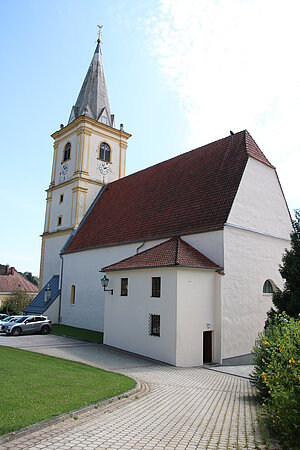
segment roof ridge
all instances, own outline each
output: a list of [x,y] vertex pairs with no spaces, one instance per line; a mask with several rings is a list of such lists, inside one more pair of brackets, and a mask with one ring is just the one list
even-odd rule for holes
[[[212,146],[216,144],[229,138],[232,138],[232,134],[224,137],[195,148],[186,151],[178,155],[172,156],[172,157],[162,161],[155,163],[152,165],[139,170],[109,183],[106,184],[108,185],[112,185],[126,180],[129,178],[145,171],[147,171],[155,167],[159,166],[176,159],[176,158],[180,159],[185,157],[190,153],[192,153],[207,148],[208,146]],[[240,135],[241,134],[248,130],[243,130],[234,134],[234,136]]]

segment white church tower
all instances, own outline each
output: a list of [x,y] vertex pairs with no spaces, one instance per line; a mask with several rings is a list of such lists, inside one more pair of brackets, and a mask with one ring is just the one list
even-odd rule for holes
[[117,130],[114,125],[114,116],[111,114],[102,60],[99,32],[96,49],[75,105],[72,108],[69,120],[66,126],[61,125],[60,130],[52,134],[54,141],[54,148],[51,181],[47,193],[44,231],[42,235],[42,242],[40,268],[40,289],[48,283],[52,277],[60,274],[60,251],[73,231],[77,228],[80,222],[101,188],[105,184],[125,176],[125,172],[127,141],[131,135],[125,132],[122,123]]

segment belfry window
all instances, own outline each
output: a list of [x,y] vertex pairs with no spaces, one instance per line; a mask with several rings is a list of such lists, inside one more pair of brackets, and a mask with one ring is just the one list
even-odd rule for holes
[[103,142],[100,144],[99,151],[99,159],[106,162],[110,162],[111,155],[111,151],[110,147],[107,143]]
[[70,159],[71,151],[71,144],[69,143],[68,142],[65,146],[63,156],[63,162],[68,160]]
[[270,294],[274,293],[274,290],[273,285],[270,280],[266,280],[263,286],[263,293],[266,294]]

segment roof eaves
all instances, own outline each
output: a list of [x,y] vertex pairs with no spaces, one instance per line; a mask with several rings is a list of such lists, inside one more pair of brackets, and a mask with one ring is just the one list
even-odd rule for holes
[[197,266],[191,266],[182,264],[176,265],[178,264],[173,264],[171,265],[162,265],[146,266],[142,266],[126,268],[113,268],[104,270],[105,268],[106,267],[102,268],[101,272],[108,272],[129,271],[133,270],[154,269],[172,268],[176,269],[181,268],[191,269],[208,270],[212,270],[218,272],[222,270],[223,270],[223,268],[218,266],[217,267]]
[[[158,235],[149,235],[145,237],[137,237],[137,238],[124,241],[96,245],[89,247],[76,248],[76,250],[63,251],[63,254],[68,254],[97,249],[106,248],[129,244],[138,243],[143,241],[147,242],[159,239],[169,239],[175,236],[171,233],[166,234]],[[181,233],[181,237],[209,232],[220,231],[224,229],[224,223],[212,226],[201,229],[189,231],[190,230],[185,230]],[[73,238],[80,228],[78,227],[75,234],[74,233]],[[83,221],[79,224],[82,226]],[[89,209],[88,211],[86,214],[89,214]],[[85,220],[86,216],[82,219]]]

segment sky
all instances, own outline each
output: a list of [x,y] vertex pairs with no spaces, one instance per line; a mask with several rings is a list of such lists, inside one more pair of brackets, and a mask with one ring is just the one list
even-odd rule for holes
[[0,192],[0,263],[39,275],[40,246],[44,223],[46,191],[49,187],[54,143],[51,134],[68,121],[71,108],[75,103],[96,46],[98,24],[103,25],[102,52],[111,110],[116,116],[116,128],[121,122],[132,136],[128,144],[126,173],[129,174],[192,149],[229,135],[230,130],[236,132],[247,129],[272,164],[276,167],[290,211],[300,207],[299,171],[300,163],[299,115],[300,95],[300,29],[299,25],[300,5],[299,0],[217,0],[17,0],[0,3],[1,26],[0,55],[1,107],[0,111],[1,137]]

